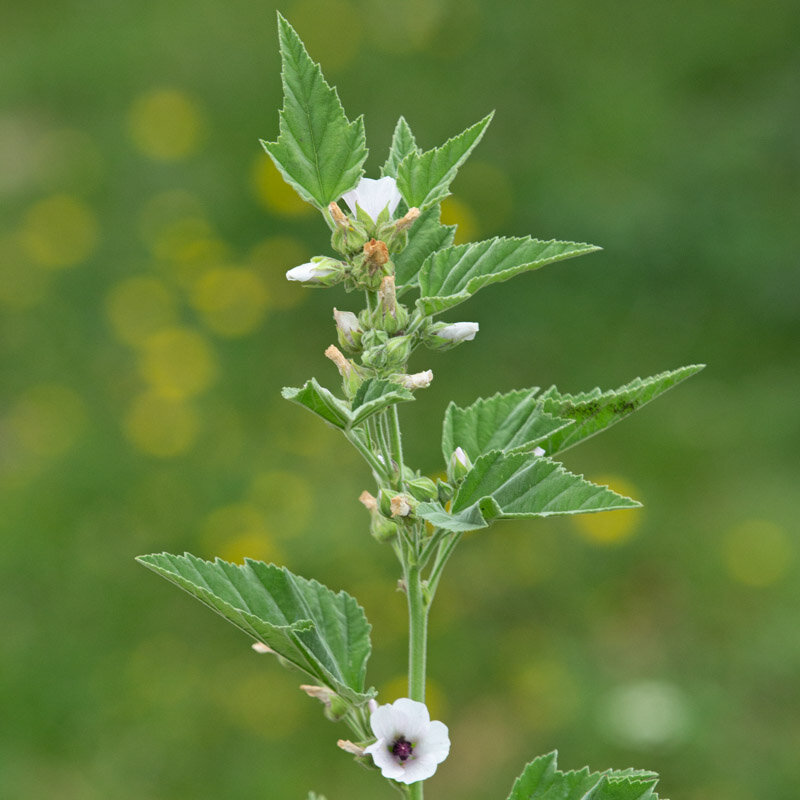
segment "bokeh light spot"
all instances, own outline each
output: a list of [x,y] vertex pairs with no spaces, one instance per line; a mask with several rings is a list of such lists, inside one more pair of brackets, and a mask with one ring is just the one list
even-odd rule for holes
[[183,399],[200,394],[212,384],[217,374],[217,361],[214,351],[208,341],[196,331],[185,328],[174,327],[161,330],[147,338],[144,342],[140,360],[140,372],[152,389],[162,396],[175,399]]
[[291,309],[302,303],[308,297],[308,290],[297,283],[286,279],[286,272],[293,267],[310,261],[311,253],[301,240],[285,236],[268,237],[253,247],[247,258],[247,263],[257,270],[267,289],[267,303],[269,307],[277,309]]
[[242,563],[246,557],[264,561],[281,561],[280,554],[276,551],[263,510],[250,503],[235,503],[215,509],[208,515],[203,528],[203,541],[207,551],[231,562]]
[[33,205],[25,215],[19,235],[22,247],[30,259],[43,267],[52,268],[71,267],[87,259],[97,244],[99,226],[95,215],[87,205],[77,198],[64,194],[58,194],[46,198]]
[[[624,509],[619,510],[573,515],[570,519],[580,535],[589,542],[600,545],[614,545],[623,543],[633,536],[641,523],[642,517],[642,509]],[[593,479],[594,483],[608,486],[617,493],[638,500],[638,489],[625,479],[618,476],[610,475]]]
[[265,511],[270,523],[284,536],[291,536],[303,531],[310,518],[313,499],[313,492],[307,480],[298,474],[280,470],[272,470],[257,474],[252,480],[248,493],[249,499]]
[[0,303],[9,307],[23,309],[32,307],[39,303],[44,297],[50,282],[50,273],[30,261],[24,254],[18,238],[13,236],[0,237]]
[[193,306],[199,311],[208,327],[222,336],[233,337],[243,336],[253,332],[263,321],[267,303],[267,291],[260,277],[251,270],[239,268],[217,268],[204,272],[196,283],[191,298]]
[[10,412],[7,422],[12,439],[22,451],[22,455],[37,458],[55,458],[68,451],[78,439],[85,425],[87,414],[84,401],[72,388],[58,384],[37,384],[23,392]]
[[466,203],[454,196],[449,196],[441,203],[441,220],[444,225],[458,225],[455,236],[455,243],[460,244],[474,241],[479,235],[478,221],[473,211]]
[[731,577],[747,586],[756,587],[766,587],[778,581],[784,576],[794,557],[792,542],[783,528],[772,522],[765,520],[756,519],[746,521],[735,527],[726,534],[722,544],[724,563]]
[[124,433],[135,448],[147,454],[163,458],[175,457],[186,452],[194,442],[200,429],[200,419],[196,410],[180,400],[164,396],[152,391],[140,395],[134,399],[124,419]]
[[473,239],[500,230],[508,221],[513,208],[513,188],[507,175],[494,165],[486,162],[469,160],[459,172],[455,187],[455,197],[467,203],[474,216],[476,228]]
[[362,12],[347,0],[297,0],[291,5],[289,16],[304,42],[310,55],[314,61],[321,63],[327,73],[336,72],[349,64],[357,54],[363,31]]
[[176,301],[170,289],[159,279],[147,276],[136,276],[123,281],[112,288],[106,298],[105,309],[115,334],[124,342],[135,347],[141,346],[148,338],[158,331],[174,325],[177,319]]
[[252,166],[251,175],[252,187],[256,198],[265,209],[274,214],[285,217],[293,218],[312,215],[315,211],[314,207],[300,198],[293,188],[286,183],[268,155],[264,153],[257,156]]
[[183,92],[178,90],[163,88],[144,93],[134,100],[128,116],[128,128],[131,139],[137,149],[149,158],[166,161],[183,159],[197,151],[205,130],[205,117],[198,105]]
[[649,748],[659,745],[673,744],[682,741],[688,733],[690,721],[689,705],[683,692],[676,686],[662,681],[644,680],[625,685],[612,690],[601,704],[597,719],[602,734],[618,744],[638,748]]

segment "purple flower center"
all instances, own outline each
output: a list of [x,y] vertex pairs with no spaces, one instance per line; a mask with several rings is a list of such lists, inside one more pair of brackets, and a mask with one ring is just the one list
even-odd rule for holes
[[407,740],[401,735],[395,742],[391,750],[392,753],[401,763],[406,761],[411,756],[413,749],[413,744]]

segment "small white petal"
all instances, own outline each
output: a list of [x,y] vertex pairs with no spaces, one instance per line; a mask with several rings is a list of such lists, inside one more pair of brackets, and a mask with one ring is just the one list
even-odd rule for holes
[[402,198],[397,188],[395,179],[389,176],[377,179],[362,178],[356,188],[345,193],[342,198],[348,205],[352,213],[356,215],[356,205],[360,206],[371,218],[375,222],[382,211],[388,206],[389,215],[392,216]]
[[470,466],[469,460],[467,455],[463,449],[459,445],[454,452],[454,456],[463,467],[469,468]]
[[287,271],[286,276],[288,280],[293,281],[308,282],[314,280],[317,274],[317,265],[312,262],[307,262],[307,263],[297,266]]
[[538,446],[534,448],[533,453],[536,457],[541,457],[545,455],[545,451],[544,448]]

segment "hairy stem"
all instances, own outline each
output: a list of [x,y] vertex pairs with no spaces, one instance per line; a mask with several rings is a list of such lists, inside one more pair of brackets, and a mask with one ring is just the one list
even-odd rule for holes
[[[414,563],[407,564],[406,575],[409,617],[409,698],[414,700],[425,703],[427,632],[428,609],[424,597],[419,565],[414,554]],[[410,785],[409,800],[423,800],[423,782],[421,781]]]

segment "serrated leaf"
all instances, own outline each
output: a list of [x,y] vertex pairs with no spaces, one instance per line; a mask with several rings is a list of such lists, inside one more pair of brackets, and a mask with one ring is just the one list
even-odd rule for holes
[[347,428],[351,422],[351,413],[344,401],[336,397],[312,378],[299,388],[285,386],[282,390],[282,397],[303,406],[330,424],[343,430]]
[[603,392],[598,388],[588,392],[573,395],[560,393],[553,386],[539,397],[545,411],[562,419],[574,421],[574,425],[554,433],[540,443],[549,455],[562,451],[614,424],[640,408],[664,392],[703,369],[705,365],[691,365],[662,373],[644,379],[638,378],[616,389]]
[[363,164],[367,156],[363,121],[361,117],[352,122],[348,121],[335,89],[326,82],[318,64],[312,61],[297,33],[279,12],[278,19],[284,101],[279,118],[279,136],[276,142],[260,142],[284,178],[303,199],[323,209],[356,185],[363,174]]
[[493,116],[492,112],[474,125],[447,141],[440,147],[422,153],[410,152],[397,167],[397,186],[409,207],[417,207],[422,211],[439,202],[449,195],[449,187],[460,167],[466,160],[483,135]]
[[413,134],[405,118],[401,116],[398,121],[394,130],[390,151],[386,161],[382,168],[381,172],[382,176],[388,176],[396,178],[399,165],[407,156],[413,153],[419,154],[420,152]]
[[398,296],[417,284],[419,271],[426,259],[432,254],[453,244],[456,229],[456,225],[442,225],[440,221],[440,207],[435,205],[422,213],[412,227],[406,247],[394,258],[396,272],[397,292]]
[[452,452],[459,446],[464,450],[472,461],[492,450],[512,452],[531,450],[556,432],[574,424],[573,420],[556,417],[544,411],[537,397],[538,387],[478,399],[467,408],[460,408],[451,402],[446,411],[443,428],[442,446],[445,463],[449,462]]
[[571,514],[640,507],[638,502],[618,494],[606,487],[596,485],[566,470],[557,462],[525,452],[511,453],[493,451],[479,457],[458,489],[448,512],[436,503],[419,503],[416,514],[440,528],[455,531],[467,531],[486,527],[492,520]]
[[284,398],[304,407],[328,423],[341,430],[348,430],[360,424],[374,414],[393,404],[415,400],[411,392],[398,384],[386,380],[368,379],[361,384],[351,404],[337,397],[312,378],[299,388],[291,387],[284,387],[281,394]]
[[344,592],[335,593],[316,581],[304,579],[283,568],[248,559],[243,566],[219,560],[208,562],[187,553],[183,556],[161,553],[137,557],[137,561],[189,593],[253,638],[263,643],[318,682],[325,684],[342,696],[356,703],[365,703],[371,694],[364,690],[366,665],[371,649],[369,636],[370,628],[363,610],[353,598]]
[[367,379],[359,388],[353,401],[350,426],[359,424],[374,414],[393,404],[411,401],[415,399],[411,391],[395,383],[385,380]]
[[659,800],[653,791],[658,779],[657,773],[633,770],[596,772],[592,773],[587,767],[577,771],[562,772],[557,769],[557,752],[552,752],[529,763],[514,784],[507,800]]
[[416,305],[426,314],[438,314],[468,299],[481,288],[490,284],[505,281],[521,273],[537,269],[549,264],[598,250],[598,246],[582,243],[537,240],[529,237],[517,238],[498,237],[485,241],[454,246],[432,254],[421,267],[419,274],[421,296]]

